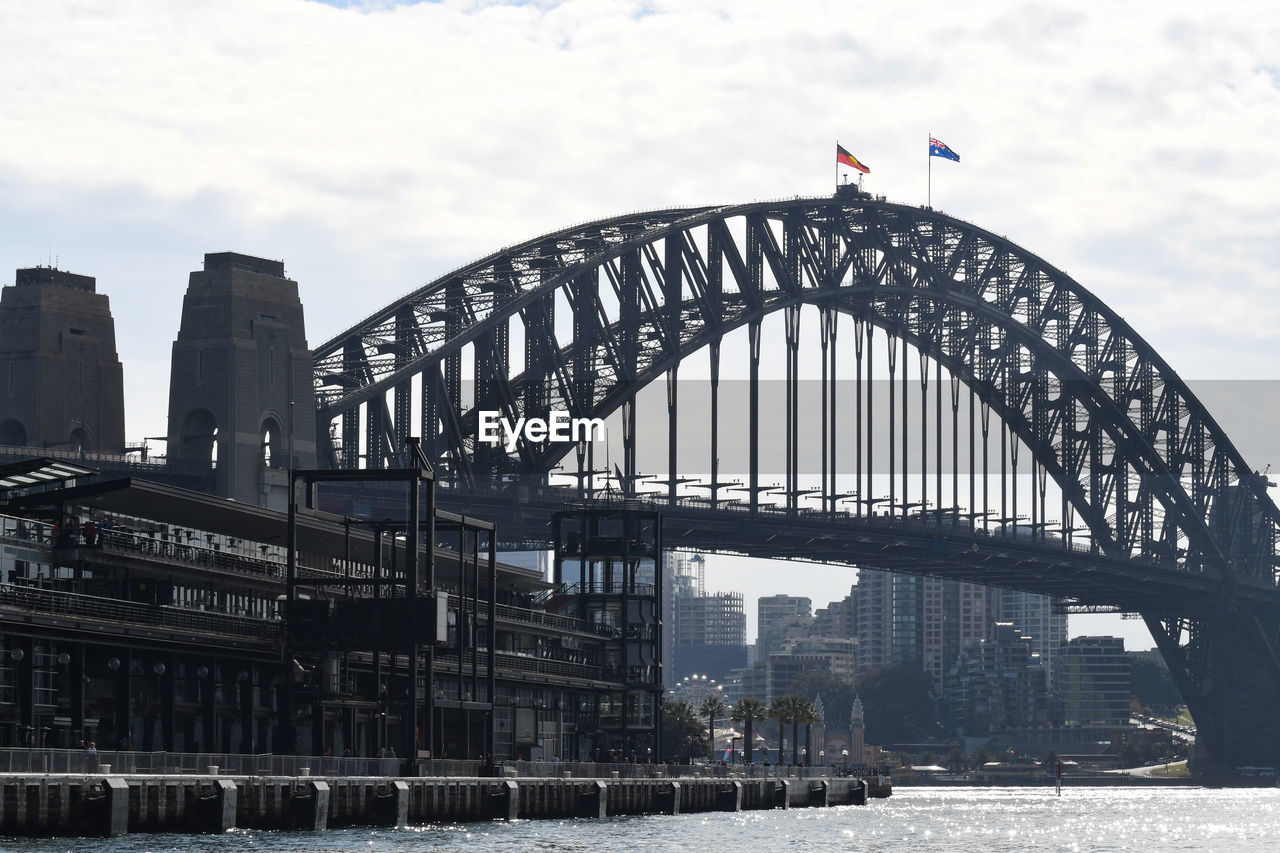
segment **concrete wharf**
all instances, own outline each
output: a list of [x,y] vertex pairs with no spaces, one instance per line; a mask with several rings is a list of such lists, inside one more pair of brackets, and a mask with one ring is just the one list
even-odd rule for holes
[[234,828],[313,830],[350,826],[399,826],[441,822],[640,815],[867,804],[868,798],[889,796],[890,788],[875,778],[826,777],[792,778],[675,777],[671,778],[473,777],[428,778],[396,777],[239,776],[183,774],[25,774],[0,775],[0,836],[117,836],[133,833],[218,833]]

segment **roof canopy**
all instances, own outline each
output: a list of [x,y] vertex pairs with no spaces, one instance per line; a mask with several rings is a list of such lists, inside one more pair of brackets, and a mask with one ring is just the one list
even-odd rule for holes
[[0,493],[65,482],[73,479],[99,474],[98,470],[90,468],[67,461],[46,457],[41,457],[0,465]]

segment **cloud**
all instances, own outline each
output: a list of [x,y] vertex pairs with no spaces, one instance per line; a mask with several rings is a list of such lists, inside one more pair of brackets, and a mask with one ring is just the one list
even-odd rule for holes
[[[784,7],[764,2],[361,3],[328,5],[300,0],[165,3],[8,3],[0,69],[9,83],[0,95],[0,170],[6,186],[0,260],[13,267],[46,259],[36,248],[56,243],[111,290],[114,278],[145,298],[177,305],[184,275],[206,250],[235,247],[285,257],[300,276],[315,341],[447,268],[564,224],[637,208],[822,193],[830,188],[830,146],[837,137],[874,167],[870,186],[896,200],[924,201],[924,135],[932,130],[963,154],[964,162],[934,169],[934,204],[1017,240],[1121,306],[1140,331],[1177,340],[1206,323],[1219,333],[1238,327],[1269,345],[1275,332],[1253,322],[1273,291],[1277,168],[1267,156],[1278,100],[1274,62],[1266,50],[1277,29],[1256,5],[1129,4],[1094,13],[1073,5],[984,4],[981,8],[917,10],[825,3]],[[84,235],[102,230],[161,255],[179,249],[186,262],[153,279],[114,269]],[[355,273],[374,269],[359,310],[343,303]]]

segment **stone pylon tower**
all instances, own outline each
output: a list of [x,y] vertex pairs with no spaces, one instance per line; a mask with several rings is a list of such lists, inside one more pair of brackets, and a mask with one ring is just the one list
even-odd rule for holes
[[114,325],[107,295],[96,293],[95,278],[46,267],[17,270],[15,286],[5,287],[0,295],[0,445],[96,452],[122,453],[125,445],[124,432],[123,370],[116,352]]
[[287,505],[287,472],[292,454],[294,467],[315,467],[315,422],[310,352],[306,343],[303,311],[297,283],[285,277],[283,263],[229,252],[205,254],[204,270],[190,273],[178,337],[173,346],[168,424],[168,458],[173,463],[214,467],[215,493],[246,503],[282,509]]

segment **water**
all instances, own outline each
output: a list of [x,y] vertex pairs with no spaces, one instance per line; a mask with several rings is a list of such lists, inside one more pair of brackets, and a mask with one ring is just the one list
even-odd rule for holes
[[1208,790],[1189,788],[1066,788],[1059,799],[1048,788],[899,788],[892,798],[861,807],[621,818],[608,820],[521,821],[421,826],[397,830],[360,828],[314,833],[238,831],[219,836],[136,835],[118,839],[0,839],[0,851],[75,851],[79,853],[130,853],[146,851],[194,851],[212,853],[239,851],[368,851],[554,851],[558,853],[618,853],[635,850],[676,851],[807,851],[848,850],[964,853],[968,851],[1226,851],[1242,853],[1280,849],[1280,790]]

